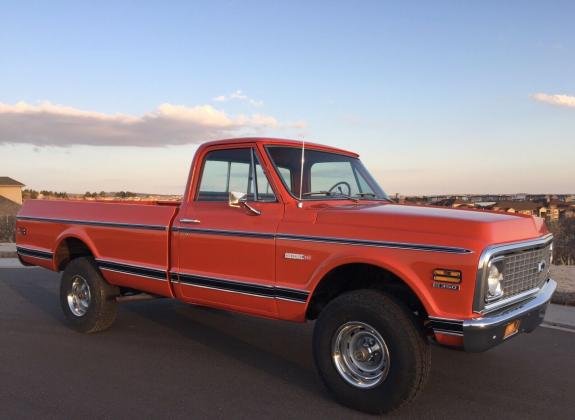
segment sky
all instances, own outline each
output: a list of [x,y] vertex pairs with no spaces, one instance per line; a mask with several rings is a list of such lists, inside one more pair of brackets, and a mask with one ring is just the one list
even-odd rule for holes
[[140,192],[182,194],[196,145],[208,140],[249,135],[304,139],[356,151],[386,192],[393,194],[500,193],[575,193],[575,2],[569,1],[432,1],[155,1],[3,1],[0,16],[0,176],[11,176],[31,188],[72,192],[129,190]]

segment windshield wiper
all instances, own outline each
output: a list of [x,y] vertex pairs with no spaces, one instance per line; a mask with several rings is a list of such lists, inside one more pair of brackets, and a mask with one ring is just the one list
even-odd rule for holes
[[393,202],[394,201],[386,197],[377,197],[377,195],[375,193],[371,192],[361,192],[363,193],[358,193],[354,195],[359,196],[362,198],[367,197],[372,197],[377,200],[385,200],[391,202]]
[[303,193],[302,196],[320,195],[324,195],[329,197],[333,196],[334,197],[340,198],[349,199],[355,202],[359,202],[359,199],[342,193],[336,192],[336,193],[328,191],[318,191],[314,192],[311,192]]

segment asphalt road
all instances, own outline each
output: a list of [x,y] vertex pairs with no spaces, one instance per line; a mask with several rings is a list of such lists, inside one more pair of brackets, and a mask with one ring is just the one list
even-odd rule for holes
[[[195,307],[168,300],[132,303],[121,306],[116,324],[107,332],[84,336],[65,327],[58,301],[58,275],[38,269],[0,269],[0,418],[7,418],[266,418],[368,418],[360,413],[341,407],[330,398],[316,376],[311,355],[311,338],[312,326],[260,319]],[[392,418],[573,418],[575,411],[575,333],[539,327],[534,333],[517,337],[497,348],[483,354],[470,354],[434,347],[431,378],[423,394],[410,406],[393,413]]]

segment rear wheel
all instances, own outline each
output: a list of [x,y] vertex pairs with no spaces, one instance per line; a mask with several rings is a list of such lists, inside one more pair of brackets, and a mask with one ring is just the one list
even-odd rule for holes
[[331,301],[320,314],[314,330],[314,358],[321,378],[328,389],[339,402],[352,408],[371,413],[382,413],[391,411],[412,400],[421,392],[429,375],[430,365],[430,351],[426,339],[408,309],[386,294],[373,290],[360,290],[346,293]]
[[117,308],[116,298],[119,294],[119,289],[109,284],[103,279],[92,258],[83,257],[75,259],[68,264],[62,276],[60,290],[60,303],[65,316],[70,326],[79,332],[92,333],[104,330],[110,327],[116,318]]

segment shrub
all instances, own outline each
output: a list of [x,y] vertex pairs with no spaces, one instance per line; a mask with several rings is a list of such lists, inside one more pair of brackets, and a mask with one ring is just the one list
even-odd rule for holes
[[5,215],[0,217],[0,242],[15,242],[15,232],[16,216]]
[[575,264],[575,218],[565,218],[558,221],[548,223],[549,230],[554,234],[554,263],[561,265],[570,265]]

